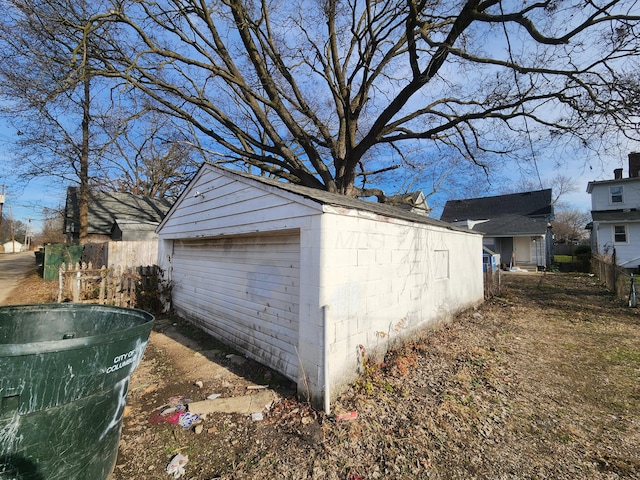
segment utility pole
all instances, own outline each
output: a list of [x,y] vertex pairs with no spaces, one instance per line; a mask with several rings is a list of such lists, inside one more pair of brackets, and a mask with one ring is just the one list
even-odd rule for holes
[[2,184],[2,189],[0,195],[0,233],[1,235],[2,216],[3,206],[5,202],[5,186],[6,185]]
[[10,227],[11,231],[12,253],[16,253],[15,250],[15,243],[14,226],[12,212],[12,208],[10,205]]
[[26,226],[24,243],[26,251],[29,251],[31,246],[31,220],[29,217],[27,220],[27,226]]

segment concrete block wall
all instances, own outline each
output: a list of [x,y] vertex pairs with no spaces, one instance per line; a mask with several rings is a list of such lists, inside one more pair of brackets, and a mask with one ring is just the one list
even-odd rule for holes
[[348,214],[342,211],[331,214],[326,207],[322,220],[320,303],[329,306],[328,322],[330,345],[329,365],[332,396],[356,378],[359,364],[359,345],[364,346],[368,354],[383,354],[389,342],[406,337],[418,329],[448,318],[454,313],[477,304],[483,300],[482,270],[482,236],[387,218],[381,218],[355,211]]
[[322,306],[319,296],[321,281],[320,247],[321,231],[321,216],[313,216],[307,228],[301,229],[300,234],[301,247],[300,252],[300,290],[299,294],[300,310],[299,332],[298,336],[299,376],[297,383],[298,394],[301,398],[310,399],[317,407],[323,404],[324,386],[323,366],[324,358],[323,342],[324,334]]

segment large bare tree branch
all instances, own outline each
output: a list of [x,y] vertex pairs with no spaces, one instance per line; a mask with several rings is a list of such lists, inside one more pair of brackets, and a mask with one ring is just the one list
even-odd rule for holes
[[[380,174],[366,177],[368,182],[390,172],[386,159],[408,147],[441,145],[481,167],[486,164],[473,156],[478,152],[507,153],[514,138],[529,133],[531,125],[557,135],[559,131],[583,141],[614,126],[631,137],[637,133],[633,119],[638,113],[633,77],[640,49],[636,0],[503,1],[499,0],[318,0],[299,3],[237,0],[163,0],[119,0],[110,17],[124,32],[118,45],[102,55],[105,76],[123,77],[130,85],[152,98],[161,111],[187,121],[220,147],[230,162],[243,162],[266,173],[292,182],[346,194],[358,194],[357,180],[369,170]],[[373,168],[361,168],[371,161]]]

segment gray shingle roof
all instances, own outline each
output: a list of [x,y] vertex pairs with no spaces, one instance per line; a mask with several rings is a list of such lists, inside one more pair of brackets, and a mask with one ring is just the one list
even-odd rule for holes
[[[90,234],[110,235],[115,220],[136,220],[142,222],[160,223],[171,206],[171,202],[166,199],[156,198],[128,193],[93,191],[89,191],[89,207],[88,230]],[[68,187],[67,194],[67,202],[65,210],[66,225],[79,225],[79,189],[75,187]],[[75,229],[66,231],[79,231]]]
[[146,231],[154,232],[160,222],[140,221],[136,219],[123,220],[118,218],[119,219],[115,219],[112,229],[117,226],[122,232],[148,232]]
[[449,222],[471,220],[492,219],[505,215],[515,215],[544,218],[551,216],[554,212],[551,203],[552,189],[541,190],[496,196],[447,201],[440,219]]
[[640,210],[629,210],[625,211],[621,210],[612,210],[608,211],[592,211],[591,214],[593,220],[602,222],[605,221],[621,222],[626,221],[636,221],[640,220]]
[[504,215],[484,222],[478,223],[474,226],[474,230],[481,232],[488,236],[516,236],[543,235],[547,232],[548,221],[540,218],[534,218],[518,215]]

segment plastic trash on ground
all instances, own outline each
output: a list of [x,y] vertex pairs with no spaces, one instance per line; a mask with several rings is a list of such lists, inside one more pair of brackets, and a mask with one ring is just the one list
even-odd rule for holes
[[185,466],[188,462],[188,456],[182,453],[178,453],[173,457],[169,463],[166,468],[166,472],[173,475],[174,478],[179,478],[185,474]]

